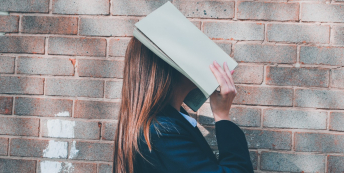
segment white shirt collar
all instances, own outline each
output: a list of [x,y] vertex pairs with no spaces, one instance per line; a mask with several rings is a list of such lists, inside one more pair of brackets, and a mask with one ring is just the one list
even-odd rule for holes
[[196,127],[197,123],[197,121],[192,117],[185,114],[181,112],[180,112],[184,117],[184,119],[185,117],[187,121],[188,120],[190,122],[192,126]]

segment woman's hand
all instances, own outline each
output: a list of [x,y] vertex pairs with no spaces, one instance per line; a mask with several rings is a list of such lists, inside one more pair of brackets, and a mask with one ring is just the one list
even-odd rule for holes
[[230,108],[233,101],[237,93],[232,76],[233,72],[234,74],[234,69],[231,73],[226,62],[225,61],[223,65],[224,69],[222,69],[220,65],[215,61],[214,62],[214,63],[210,65],[210,68],[217,80],[220,85],[220,91],[214,91],[214,92],[210,97],[210,105],[214,116],[215,122],[222,120],[230,120],[229,115]]

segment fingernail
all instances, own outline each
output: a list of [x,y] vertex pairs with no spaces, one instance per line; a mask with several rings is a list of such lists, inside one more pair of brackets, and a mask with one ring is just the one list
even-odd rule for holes
[[214,67],[214,65],[212,64],[210,64],[210,67]]
[[234,70],[229,71],[231,72],[232,75],[234,72]]

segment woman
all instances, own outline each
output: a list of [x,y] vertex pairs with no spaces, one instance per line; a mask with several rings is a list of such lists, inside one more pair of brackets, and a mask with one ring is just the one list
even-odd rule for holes
[[253,172],[246,140],[244,134],[241,129],[229,120],[229,111],[233,100],[236,95],[236,91],[232,76],[226,63],[223,70],[217,62],[209,66],[220,85],[220,91],[215,91],[210,97],[210,104],[215,120],[215,129],[219,152],[219,160],[217,160],[211,149],[197,127],[191,125],[192,119],[181,106],[184,99],[188,93],[197,87],[192,82],[161,59],[134,37],[132,37],[126,50],[121,105],[115,138],[113,173],[130,173],[134,172],[151,173],[174,173],[205,172],[209,173],[232,172]]

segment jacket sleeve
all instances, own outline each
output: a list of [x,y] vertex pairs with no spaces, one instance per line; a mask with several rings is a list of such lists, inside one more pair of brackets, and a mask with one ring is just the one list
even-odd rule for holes
[[230,121],[222,120],[215,123],[216,139],[217,137],[219,152],[219,164],[209,159],[206,155],[192,138],[188,132],[177,125],[173,124],[173,129],[170,124],[164,124],[169,128],[160,128],[159,132],[152,130],[151,136],[153,148],[149,155],[154,156],[153,163],[158,163],[161,172],[176,173],[174,172],[183,173],[226,173],[253,173],[252,163],[251,163],[245,135],[239,127]]

